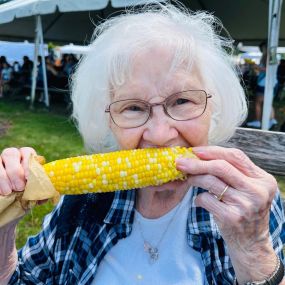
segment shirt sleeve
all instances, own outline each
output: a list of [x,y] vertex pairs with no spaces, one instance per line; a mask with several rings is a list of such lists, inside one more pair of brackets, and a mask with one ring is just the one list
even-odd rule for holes
[[54,274],[54,268],[55,264],[54,257],[55,235],[57,230],[57,223],[63,199],[62,197],[60,201],[52,212],[45,217],[42,230],[38,235],[30,237],[24,247],[18,251],[18,263],[15,271],[10,280],[8,284],[10,285],[19,284],[23,285],[26,284],[32,285],[37,284],[37,285],[52,284],[55,277]]
[[285,219],[284,206],[280,195],[280,191],[278,190],[272,203],[271,207],[270,218],[270,222],[269,226],[270,230],[270,236],[273,247],[276,253],[280,258],[283,262],[285,265],[285,262],[283,250],[285,243]]

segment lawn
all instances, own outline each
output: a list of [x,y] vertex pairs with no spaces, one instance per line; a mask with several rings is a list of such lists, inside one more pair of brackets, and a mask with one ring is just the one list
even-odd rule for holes
[[[83,144],[79,135],[74,125],[67,115],[62,114],[61,109],[57,112],[47,112],[44,108],[39,108],[34,111],[29,111],[27,104],[22,102],[0,101],[0,149],[13,146],[17,147],[26,146],[33,147],[37,152],[45,157],[47,161],[84,154]],[[36,233],[40,230],[43,216],[50,212],[53,206],[51,203],[47,203],[36,207],[21,221],[17,231],[17,246],[20,247],[25,243],[27,237]]]
[[[29,110],[26,103],[6,101],[1,100],[0,103],[0,150],[7,147],[13,146],[17,147],[24,146],[30,146],[36,149],[38,153],[46,157],[47,161],[55,160],[55,159],[78,155],[84,153],[83,145],[79,135],[76,130],[72,122],[69,118],[65,111],[60,108],[56,111],[48,112],[42,108],[38,108],[34,111]],[[35,234],[40,230],[43,217],[52,210],[53,206],[49,201],[48,203],[35,207],[20,223],[17,229],[17,247],[20,248],[26,241],[27,237]],[[277,177],[280,187],[283,192],[285,198],[285,178]]]

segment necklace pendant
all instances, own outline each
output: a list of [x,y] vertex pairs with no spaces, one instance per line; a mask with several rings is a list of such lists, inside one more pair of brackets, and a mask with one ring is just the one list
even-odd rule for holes
[[144,242],[144,250],[145,252],[149,252],[150,248],[152,248],[152,247],[149,242],[145,241]]
[[156,261],[157,261],[159,257],[158,248],[151,246],[151,244],[150,243],[145,241],[144,244],[144,249],[149,255],[151,265],[152,264]]

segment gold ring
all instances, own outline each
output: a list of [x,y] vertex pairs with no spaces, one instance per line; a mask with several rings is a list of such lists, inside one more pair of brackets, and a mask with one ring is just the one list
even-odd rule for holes
[[226,185],[226,186],[223,190],[219,196],[216,196],[217,200],[220,201],[221,201],[226,191],[228,190],[229,186],[230,185]]

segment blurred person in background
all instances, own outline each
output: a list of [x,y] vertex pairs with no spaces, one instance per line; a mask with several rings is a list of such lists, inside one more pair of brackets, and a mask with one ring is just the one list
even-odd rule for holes
[[6,62],[8,61],[4,61],[2,64],[2,67],[0,75],[0,98],[4,96],[5,91],[7,91],[9,87],[9,83],[12,79],[13,71],[12,67]]
[[285,86],[285,59],[281,59],[277,69],[277,79],[276,90],[275,97],[277,101],[281,100],[281,98],[282,92]]
[[31,78],[33,66],[33,62],[30,60],[28,56],[23,56],[23,63],[20,69],[21,76],[20,74],[20,80],[23,85],[30,85],[31,83]]
[[[253,120],[246,123],[246,126],[249,127],[257,128],[261,128],[262,112],[263,105],[264,99],[265,86],[266,78],[266,73],[267,51],[267,43],[265,42],[261,42],[259,46],[261,53],[262,51],[262,56],[257,71],[258,75],[257,80],[257,84],[255,92],[254,111],[254,116]],[[275,118],[275,112],[273,106],[272,107],[269,124],[269,129],[273,128],[278,122]],[[274,91],[273,89],[272,92]]]
[[73,73],[76,65],[78,61],[77,61],[76,57],[72,54],[68,54],[66,58],[66,60],[63,67],[63,72],[67,75],[65,76],[70,77]]

